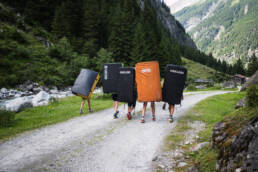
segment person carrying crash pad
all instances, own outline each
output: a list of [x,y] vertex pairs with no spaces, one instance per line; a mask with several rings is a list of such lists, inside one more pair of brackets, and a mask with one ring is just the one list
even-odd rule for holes
[[91,110],[91,106],[90,99],[92,94],[96,86],[99,79],[100,78],[98,73],[94,71],[87,69],[81,69],[80,73],[75,82],[72,88],[72,93],[78,96],[82,97],[82,100],[80,108],[80,114],[83,114],[83,109],[85,102],[86,98],[87,99],[88,105],[88,112],[93,112],[92,108]]
[[147,104],[147,102],[151,102],[152,114],[152,120],[154,121],[156,120],[155,111],[155,101],[161,101],[162,99],[160,76],[159,63],[156,61],[153,61],[149,62],[143,62],[137,63],[135,67],[136,73],[136,83],[137,87],[138,101],[143,103],[142,117],[140,122],[143,123],[145,122],[145,116]]
[[[187,69],[181,66],[174,65],[172,64],[168,64],[166,67],[166,69],[164,83],[162,91],[162,97],[164,102],[169,104],[169,109],[168,107],[169,113],[169,122],[173,122],[174,120],[173,115],[174,117],[174,111],[176,103],[177,104],[181,104],[181,100],[183,100],[183,91],[186,85]],[[163,108],[165,111],[165,104],[164,103]]]
[[117,92],[118,78],[118,72],[119,68],[123,66],[123,64],[121,63],[107,63],[103,65],[103,79],[102,77],[103,91],[105,93],[112,93],[112,98],[113,102],[114,112],[113,118],[115,119],[118,118],[118,112],[119,114],[118,107],[118,96]]
[[118,82],[117,89],[117,96],[118,94],[117,100],[120,102],[124,102],[128,104],[128,108],[127,117],[129,121],[132,117],[132,115],[131,114],[134,109],[136,105],[137,94],[135,82],[135,69],[132,67],[120,67],[118,71],[118,75],[117,84]]

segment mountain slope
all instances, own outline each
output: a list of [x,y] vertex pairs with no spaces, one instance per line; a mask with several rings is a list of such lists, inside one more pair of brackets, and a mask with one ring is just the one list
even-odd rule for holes
[[[168,6],[162,1],[156,0],[150,0],[149,3],[150,1],[152,5],[155,9],[156,10],[159,21],[162,23],[163,27],[165,27],[173,37],[175,39],[181,44],[195,49],[197,48],[194,42],[189,35],[185,33],[185,30],[181,24],[176,20],[174,16],[170,14],[170,10]],[[140,0],[140,1],[144,2],[141,0]]]
[[206,1],[200,1],[196,4],[190,7],[185,8],[175,14],[176,17],[184,26],[196,43],[197,47],[206,52],[207,53],[212,53],[216,58],[225,60],[230,63],[234,63],[239,57],[245,62],[250,58],[254,52],[258,58],[258,32],[257,34],[258,26],[258,3],[252,0],[208,0]]
[[185,58],[182,58],[183,64],[187,69],[187,78],[188,82],[191,82],[197,79],[211,79],[215,82],[220,82],[224,80],[228,79],[228,75],[224,74],[204,65],[201,64]]

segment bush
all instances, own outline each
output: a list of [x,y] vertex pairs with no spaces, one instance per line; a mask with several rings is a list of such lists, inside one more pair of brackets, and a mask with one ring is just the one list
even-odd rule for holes
[[189,91],[193,91],[197,90],[195,86],[190,84],[187,86],[187,90]]
[[15,113],[13,112],[0,110],[0,125],[1,127],[5,127],[12,126],[14,122],[15,117]]
[[256,85],[252,85],[248,87],[247,92],[247,106],[252,107],[256,107],[258,104],[258,86]]

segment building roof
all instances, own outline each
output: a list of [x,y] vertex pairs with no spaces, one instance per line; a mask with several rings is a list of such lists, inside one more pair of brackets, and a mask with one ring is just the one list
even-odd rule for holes
[[241,78],[245,79],[246,77],[240,74],[237,74],[232,77],[235,77]]

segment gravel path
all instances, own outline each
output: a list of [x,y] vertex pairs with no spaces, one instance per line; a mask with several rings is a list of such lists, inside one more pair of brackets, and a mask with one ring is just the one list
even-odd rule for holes
[[[136,114],[131,121],[127,120],[125,115],[127,110],[127,106],[119,106],[120,115],[119,119],[113,119],[113,110],[109,109],[88,115],[75,118],[65,122],[24,133],[17,137],[0,145],[0,171],[61,171],[68,172],[73,171],[102,172],[123,172],[132,171],[134,172],[151,171],[152,167],[152,160],[157,152],[160,148],[165,138],[174,126],[168,122],[168,111],[163,111],[162,108],[163,103],[156,103],[156,114],[157,118],[156,122],[151,121],[151,114],[150,110],[147,111],[145,124],[140,124],[140,111],[142,107],[142,103],[137,103]],[[187,93],[182,103],[182,106],[176,106],[175,121],[182,116],[196,103],[210,96],[226,93],[222,91],[214,91],[212,92],[203,92],[195,94]]]

